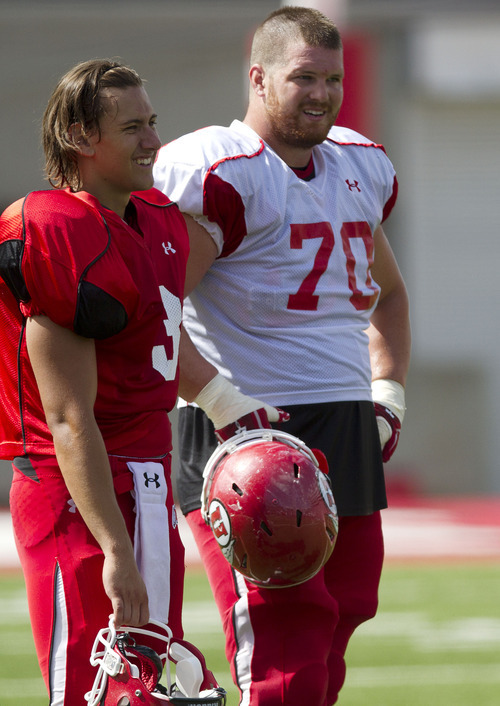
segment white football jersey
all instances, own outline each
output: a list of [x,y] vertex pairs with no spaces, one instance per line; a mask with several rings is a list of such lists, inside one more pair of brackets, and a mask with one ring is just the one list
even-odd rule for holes
[[184,305],[185,326],[201,353],[244,392],[274,405],[371,399],[371,374],[366,329],[379,296],[379,286],[371,279],[370,268],[373,258],[373,233],[391,210],[398,190],[393,166],[382,148],[349,129],[333,127],[327,140],[313,149],[314,176],[308,180],[299,177],[251,128],[236,120],[228,127],[208,127],[182,137],[161,148],[155,167],[155,185],[206,228],[217,244],[219,256]]

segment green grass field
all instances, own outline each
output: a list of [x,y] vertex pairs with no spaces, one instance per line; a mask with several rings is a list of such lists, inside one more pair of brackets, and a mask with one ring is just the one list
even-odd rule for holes
[[[500,696],[500,566],[471,564],[428,565],[410,564],[406,566],[388,564],[385,569],[381,589],[380,611],[375,619],[358,630],[351,642],[348,653],[348,677],[338,706],[499,706]],[[35,658],[27,611],[22,577],[17,573],[0,573],[0,706],[46,706],[47,701]],[[222,633],[204,574],[201,570],[190,570],[187,575],[185,614],[186,638],[197,645],[205,654],[209,665],[228,692],[228,706],[236,706],[237,698],[224,658]]]

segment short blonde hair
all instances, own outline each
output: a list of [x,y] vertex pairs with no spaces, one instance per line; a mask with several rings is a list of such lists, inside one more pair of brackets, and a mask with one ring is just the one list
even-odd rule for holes
[[271,13],[257,29],[254,35],[250,59],[251,65],[258,63],[267,68],[281,62],[286,55],[286,48],[291,41],[303,41],[307,45],[313,47],[322,47],[334,50],[342,50],[342,41],[340,33],[336,25],[319,11],[311,8],[291,6],[285,6]]

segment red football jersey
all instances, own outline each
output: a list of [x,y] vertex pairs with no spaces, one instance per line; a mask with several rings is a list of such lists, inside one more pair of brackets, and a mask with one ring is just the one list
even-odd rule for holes
[[26,348],[25,321],[28,316],[45,315],[58,324],[95,341],[98,371],[98,387],[94,413],[109,452],[144,457],[159,456],[171,450],[171,435],[168,414],[176,401],[178,381],[177,363],[185,273],[189,244],[185,222],[176,205],[156,189],[132,195],[127,212],[127,223],[84,191],[74,194],[67,190],[34,192],[8,207],[0,219],[0,377],[2,383],[2,403],[0,407],[0,458],[10,458],[28,453],[53,454],[54,449]]

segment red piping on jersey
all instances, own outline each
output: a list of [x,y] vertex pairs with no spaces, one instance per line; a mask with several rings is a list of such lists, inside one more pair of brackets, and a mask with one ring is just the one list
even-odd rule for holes
[[351,142],[345,141],[335,140],[327,136],[326,140],[338,145],[343,146],[358,146],[367,148],[368,147],[373,147],[381,150],[385,153],[387,153],[383,145],[372,142]]
[[242,153],[237,155],[225,157],[214,163],[207,171],[207,176],[211,171],[215,170],[218,166],[224,162],[241,158],[245,158],[250,159],[255,157],[262,153],[265,149],[265,145],[263,141],[259,140],[260,144],[260,148],[255,152],[249,155]]

